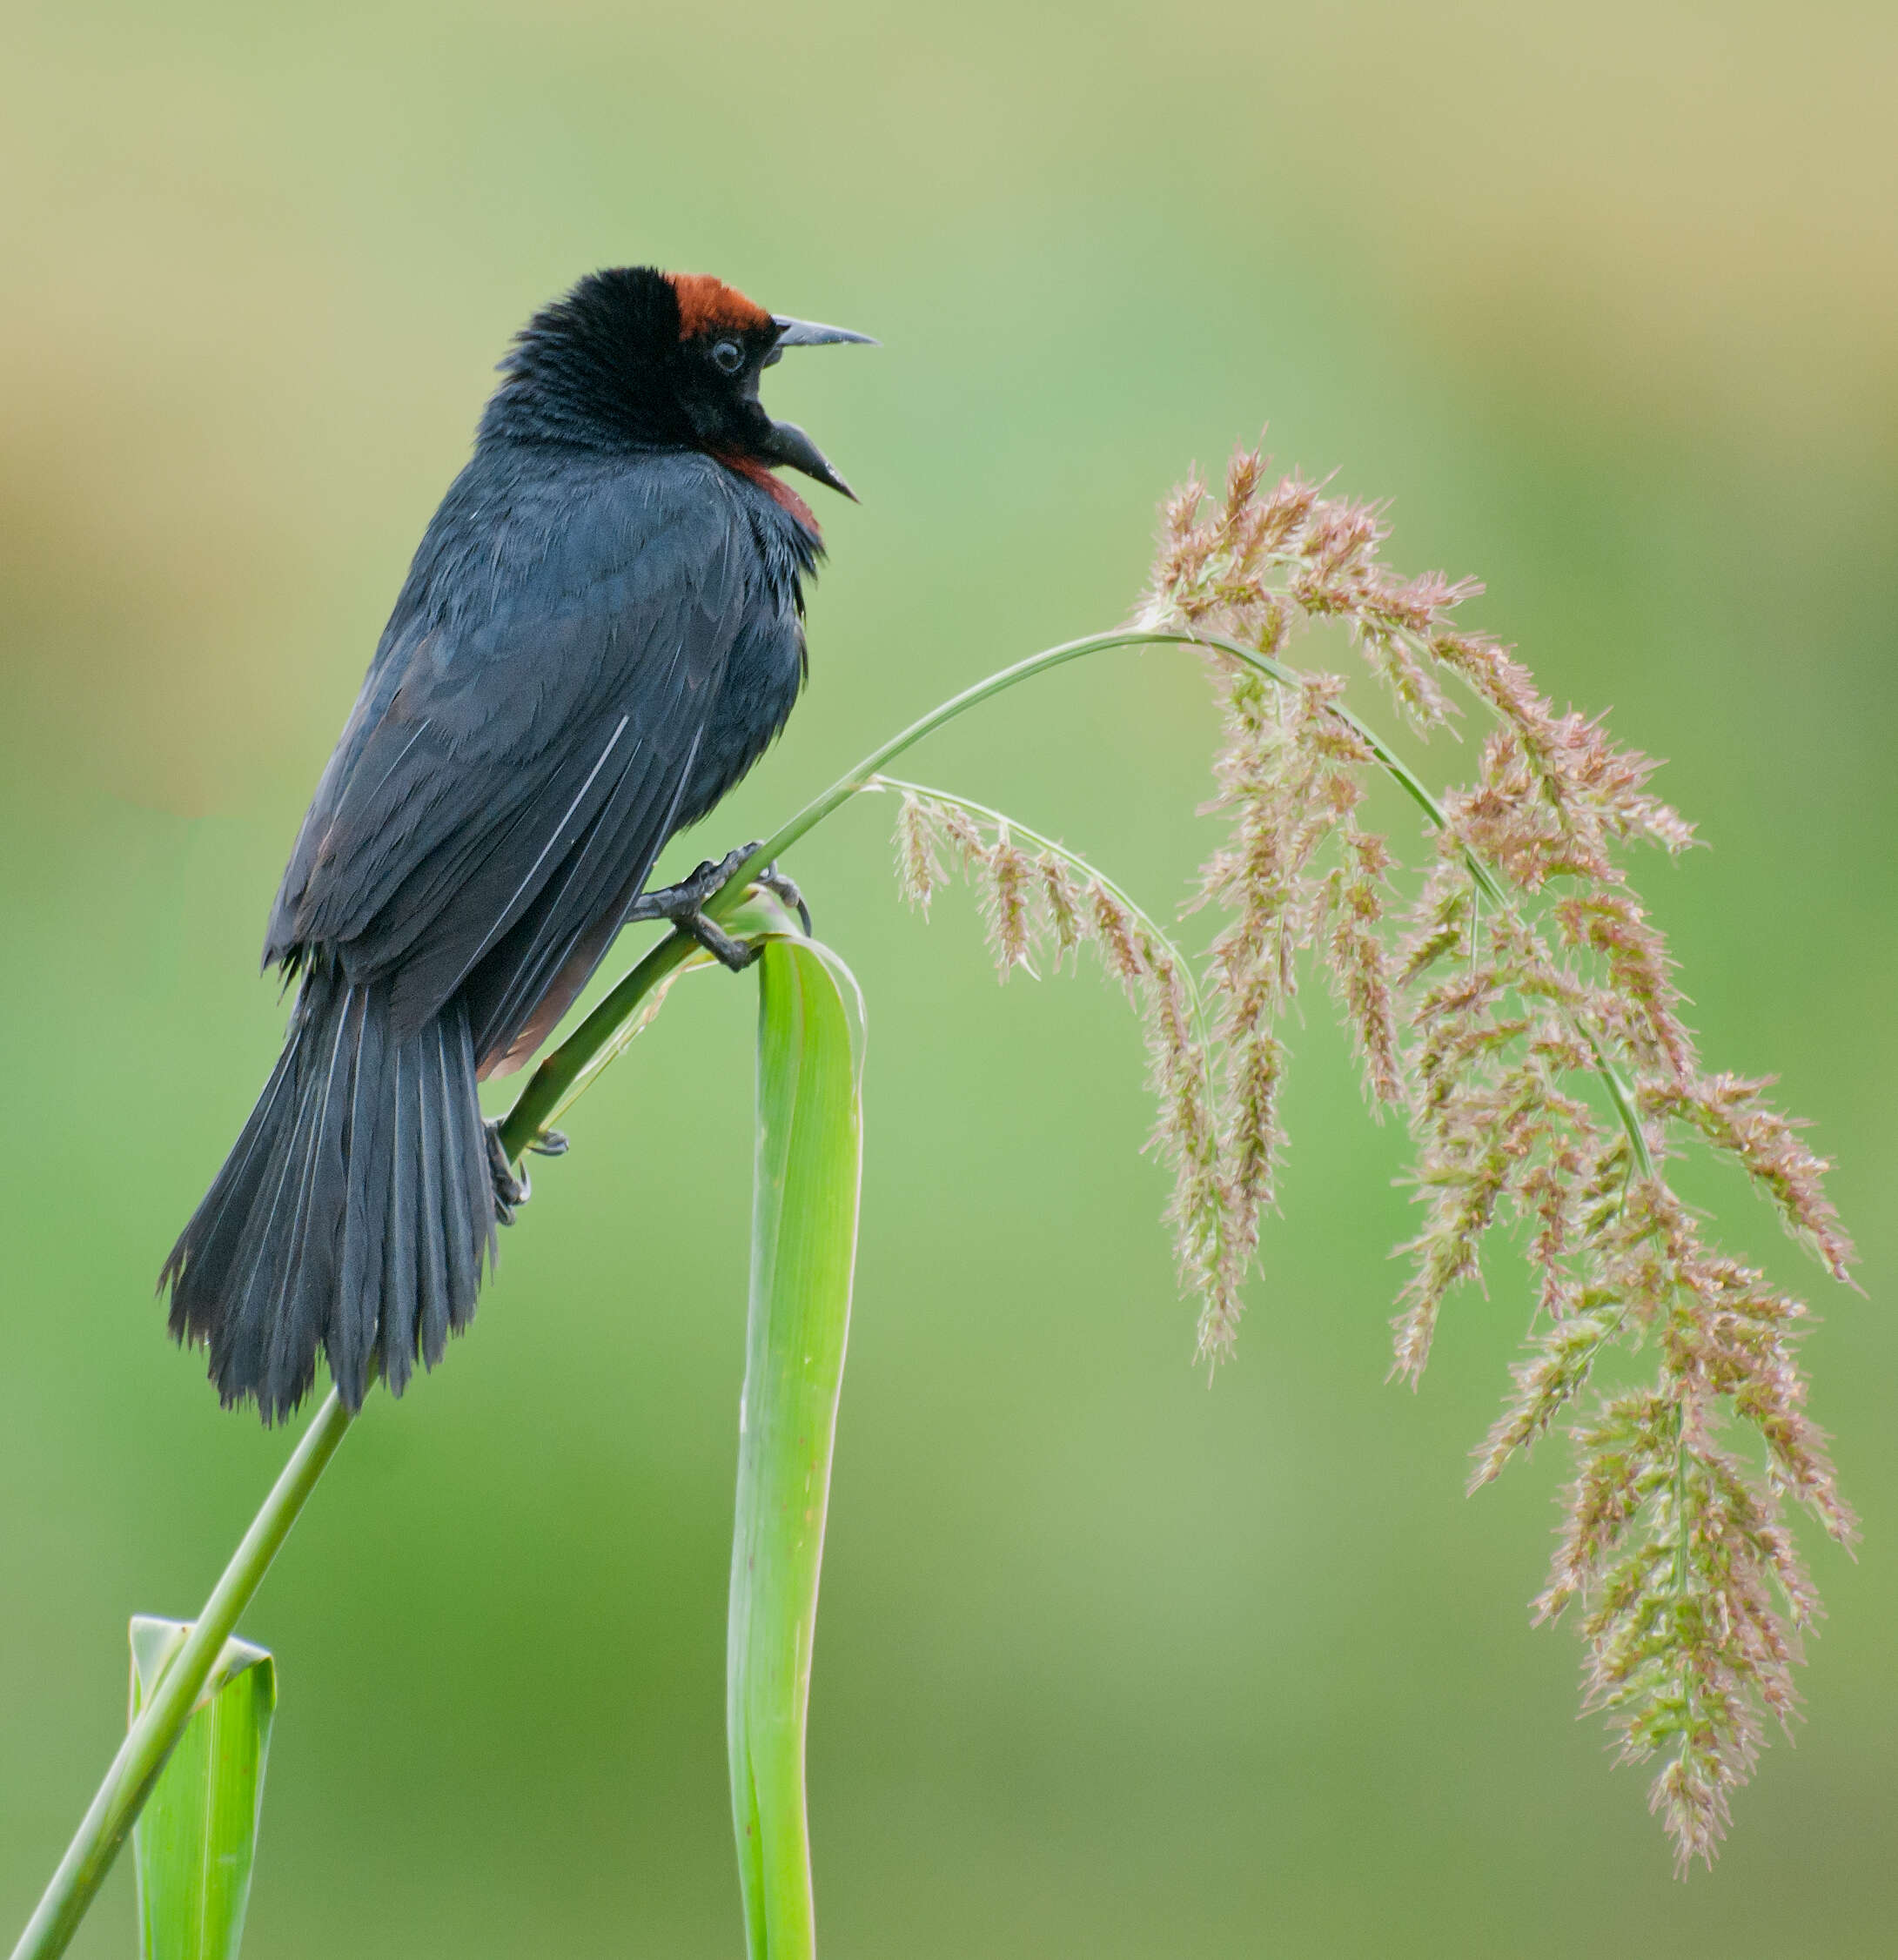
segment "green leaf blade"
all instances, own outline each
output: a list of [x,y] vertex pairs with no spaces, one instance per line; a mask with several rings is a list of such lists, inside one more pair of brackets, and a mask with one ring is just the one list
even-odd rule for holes
[[809,941],[788,936],[766,940],[760,959],[758,1103],[751,1279],[728,1629],[728,1718],[734,1823],[751,1960],[810,1960],[815,1949],[805,1789],[805,1728],[826,1512],[854,1276],[862,1157],[862,1003],[854,977],[833,952]]
[[[229,1639],[132,1832],[141,1960],[237,1960],[248,1902],[276,1697],[275,1662],[266,1650]],[[142,1617],[132,1621],[131,1720],[135,1722],[190,1634],[187,1624]]]

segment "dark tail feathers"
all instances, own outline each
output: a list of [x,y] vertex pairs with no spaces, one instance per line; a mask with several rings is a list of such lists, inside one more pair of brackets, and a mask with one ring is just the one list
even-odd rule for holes
[[419,1359],[432,1367],[474,1310],[483,1256],[494,1258],[494,1194],[476,1090],[475,1062],[465,1008],[456,1001],[415,1034],[398,1041],[391,1029],[387,983],[350,985],[327,960],[305,973],[281,1057],[229,1158],[168,1259],[158,1285],[171,1286],[170,1331],[178,1340],[209,1346],[211,1374],[226,1406],[253,1396],[266,1423],[289,1413],[312,1385],[319,1345],[345,1404],[359,1408],[374,1362],[399,1395]]

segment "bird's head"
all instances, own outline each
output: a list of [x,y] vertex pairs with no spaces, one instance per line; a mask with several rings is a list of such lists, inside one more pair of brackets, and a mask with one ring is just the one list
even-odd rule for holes
[[875,344],[868,335],[771,313],[708,275],[668,273],[639,266],[592,273],[530,319],[500,366],[505,377],[481,422],[483,438],[567,443],[594,449],[697,449],[736,465],[790,466],[849,497],[855,494],[801,427],[772,420],[759,399],[760,378],[787,347],[841,343]]

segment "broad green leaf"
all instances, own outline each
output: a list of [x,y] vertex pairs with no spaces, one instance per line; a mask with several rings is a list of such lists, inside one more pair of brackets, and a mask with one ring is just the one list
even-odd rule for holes
[[[276,1692],[274,1661],[267,1651],[235,1639],[227,1640],[187,1723],[136,1824],[133,1836],[141,1960],[237,1960],[248,1900]],[[191,1629],[184,1623],[140,1616],[131,1621],[131,1720],[135,1722]]]
[[761,993],[752,1262],[728,1628],[728,1722],[734,1811],[749,1952],[753,1960],[812,1960],[815,1939],[805,1791],[806,1718],[826,1508],[854,1277],[862,1153],[862,1002],[854,977],[832,951],[807,939],[790,936],[766,939],[759,963]]

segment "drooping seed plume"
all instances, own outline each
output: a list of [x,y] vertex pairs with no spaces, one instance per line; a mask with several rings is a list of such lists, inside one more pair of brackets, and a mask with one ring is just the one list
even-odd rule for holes
[[[1525,1258],[1533,1327],[1504,1410],[1477,1456],[1472,1489],[1568,1421],[1577,1463],[1539,1621],[1576,1608],[1586,1649],[1585,1702],[1614,1723],[1622,1760],[1653,1768],[1652,1795],[1682,1869],[1712,1856],[1767,1731],[1795,1714],[1792,1668],[1819,1604],[1783,1515],[1791,1500],[1842,1542],[1854,1535],[1797,1366],[1806,1304],[1720,1251],[1669,1184],[1668,1165],[1693,1141],[1734,1162],[1834,1279],[1847,1279],[1854,1252],[1823,1186],[1828,1166],[1752,1077],[1703,1072],[1664,936],[1628,882],[1630,847],[1688,848],[1693,829],[1648,789],[1656,764],[1613,741],[1602,719],[1553,708],[1519,656],[1453,621],[1480,586],[1434,573],[1404,581],[1382,563],[1383,515],[1292,475],[1271,484],[1259,453],[1239,451],[1217,495],[1195,475],[1167,503],[1140,625],[1201,646],[1221,715],[1211,809],[1226,825],[1186,906],[1217,920],[1197,964],[1113,882],[1076,855],[962,797],[898,784],[897,851],[903,891],[925,911],[949,862],[976,883],[1003,978],[1044,947],[1053,966],[1088,943],[1143,1012],[1181,1280],[1199,1296],[1201,1354],[1230,1353],[1281,1157],[1285,1018],[1306,970],[1321,965],[1358,1055],[1372,1108],[1403,1110],[1415,1144],[1412,1178],[1419,1213],[1395,1322],[1393,1373],[1418,1381],[1442,1312],[1508,1238]],[[1473,713],[1482,730],[1471,780],[1434,796],[1346,705],[1345,678],[1286,664],[1296,636],[1325,621],[1343,628],[1416,739]],[[1358,821],[1369,780],[1392,772],[1432,821],[1415,863]]]

